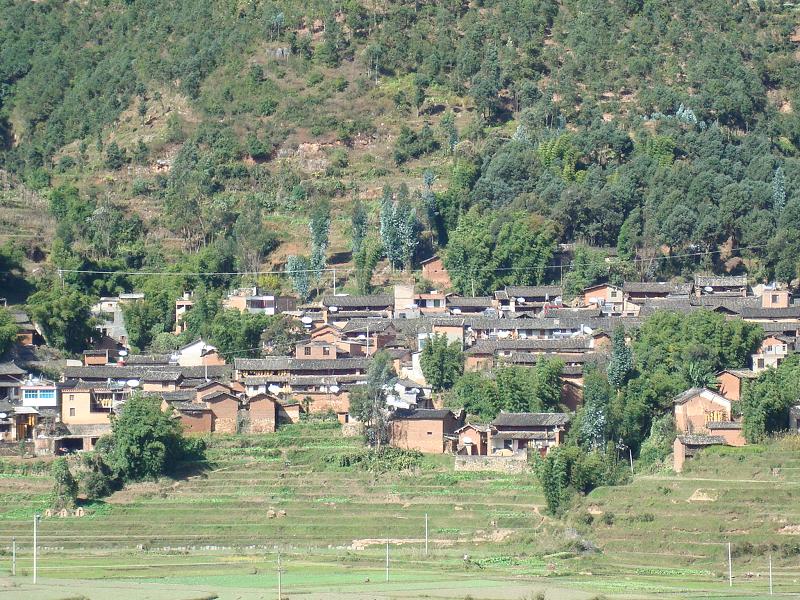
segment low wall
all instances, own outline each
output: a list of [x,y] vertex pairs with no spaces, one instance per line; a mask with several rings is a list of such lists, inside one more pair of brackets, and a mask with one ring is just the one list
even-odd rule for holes
[[526,454],[505,457],[501,456],[455,455],[455,471],[490,471],[516,474],[530,472]]
[[[0,442],[0,456],[20,456],[20,442]],[[33,454],[34,450],[34,443],[31,441],[24,442],[25,454]]]
[[357,437],[363,435],[363,424],[360,422],[352,422],[348,423],[342,424],[342,433],[343,437]]

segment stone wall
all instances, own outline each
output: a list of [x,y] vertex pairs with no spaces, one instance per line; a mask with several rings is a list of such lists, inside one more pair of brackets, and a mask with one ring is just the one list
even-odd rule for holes
[[521,454],[507,457],[499,456],[455,455],[455,471],[490,471],[515,474],[526,473],[530,471],[526,454]]
[[362,422],[350,422],[342,424],[342,433],[343,437],[358,437],[362,435],[364,430]]

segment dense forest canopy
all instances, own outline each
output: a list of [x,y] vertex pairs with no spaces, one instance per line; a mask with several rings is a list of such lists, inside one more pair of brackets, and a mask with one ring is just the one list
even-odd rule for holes
[[[49,257],[61,269],[118,270],[254,271],[259,263],[277,264],[308,242],[307,229],[294,221],[331,201],[331,250],[350,249],[349,207],[356,196],[368,201],[368,220],[378,222],[380,211],[368,189],[403,182],[396,198],[407,217],[406,258],[389,260],[405,268],[440,247],[453,271],[459,291],[472,292],[475,256],[464,248],[497,253],[492,264],[481,263],[479,292],[510,282],[536,282],[564,275],[545,269],[557,242],[614,248],[619,258],[611,272],[596,266],[603,257],[583,254],[572,287],[605,278],[685,276],[697,270],[748,271],[755,279],[790,281],[798,276],[800,209],[800,35],[797,10],[792,5],[767,2],[617,0],[613,2],[526,0],[347,2],[95,1],[76,3],[1,0],[0,13],[0,138],[4,168],[27,187],[48,196],[58,227]],[[73,276],[70,281],[88,294],[145,286],[142,278]],[[304,160],[300,148],[316,144],[322,149],[319,158]],[[210,287],[231,284],[230,277],[203,277]],[[404,254],[381,239],[386,257]],[[509,270],[510,263],[527,265],[528,270]]]

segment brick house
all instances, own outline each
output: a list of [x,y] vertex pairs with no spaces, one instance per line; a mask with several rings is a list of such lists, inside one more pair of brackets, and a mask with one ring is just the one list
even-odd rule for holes
[[452,282],[442,260],[437,254],[420,263],[423,279],[441,287],[443,289],[447,289],[452,287]]
[[15,403],[20,397],[20,388],[25,380],[26,371],[17,366],[14,362],[0,363],[0,399],[7,399]]
[[488,454],[488,437],[490,426],[479,424],[467,423],[455,431],[458,436],[458,443],[457,450],[459,454],[484,456]]
[[737,401],[741,399],[744,386],[747,380],[754,379],[759,375],[753,371],[744,369],[729,369],[721,371],[716,377],[719,386],[718,390],[721,395],[732,401]]
[[562,444],[569,427],[571,416],[565,413],[511,413],[501,412],[490,424],[490,430],[488,436],[488,450],[490,455],[512,455],[527,452],[528,448],[536,449],[542,456],[546,455],[550,448]]
[[308,359],[335,360],[337,357],[338,351],[337,344],[318,339],[313,340],[309,340],[297,343],[295,347],[295,359]]
[[707,422],[732,421],[731,407],[732,408],[731,400],[710,389],[696,387],[684,391],[673,399],[676,428],[679,432],[687,434],[708,434]]
[[748,293],[747,275],[736,276],[695,275],[694,286],[695,296],[713,295],[738,296],[745,297]]
[[248,399],[246,406],[249,414],[249,429],[250,433],[271,433],[275,431],[277,427],[279,408],[278,410],[279,403],[277,398],[268,394],[260,394]]
[[622,290],[626,298],[632,302],[652,299],[669,298],[688,298],[691,293],[693,287],[691,283],[653,282],[626,282],[622,285]]
[[598,284],[584,289],[582,301],[584,306],[598,306],[603,314],[615,316],[638,317],[640,310],[639,305],[629,301],[621,288],[610,284]]
[[227,392],[215,392],[201,397],[201,402],[203,402],[209,407],[212,417],[212,432],[229,433],[237,433],[238,429],[238,413],[240,405],[239,399],[235,396]]
[[449,409],[425,409],[403,410],[395,410],[390,416],[389,425],[389,442],[392,446],[409,450],[416,450],[426,453],[447,453],[449,446],[454,448],[457,437],[455,432],[463,425],[465,417],[463,409],[455,413]]

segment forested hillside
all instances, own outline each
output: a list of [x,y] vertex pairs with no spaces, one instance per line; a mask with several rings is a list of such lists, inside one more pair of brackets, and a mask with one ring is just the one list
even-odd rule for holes
[[[533,283],[561,275],[549,267],[557,243],[577,243],[569,281],[576,287],[603,278],[669,278],[700,270],[747,271],[756,279],[789,281],[798,276],[800,213],[800,12],[792,4],[763,1],[538,0],[281,2],[116,0],[78,2],[0,0],[0,137],[4,175],[2,234],[51,267],[92,270],[258,271],[289,262],[296,265],[354,264],[361,277],[349,277],[349,287],[369,288],[369,274],[384,256],[401,269],[441,248],[460,291],[484,293],[505,282]],[[141,278],[71,274],[68,280],[85,293],[105,293],[149,285]],[[56,221],[54,236],[32,226],[44,220],[42,205]],[[309,245],[309,219],[316,213],[323,232]],[[402,222],[405,240],[387,234],[386,221]],[[610,274],[598,246],[617,250]],[[203,277],[208,286],[228,285],[230,276]],[[175,288],[200,281],[191,275]]]

